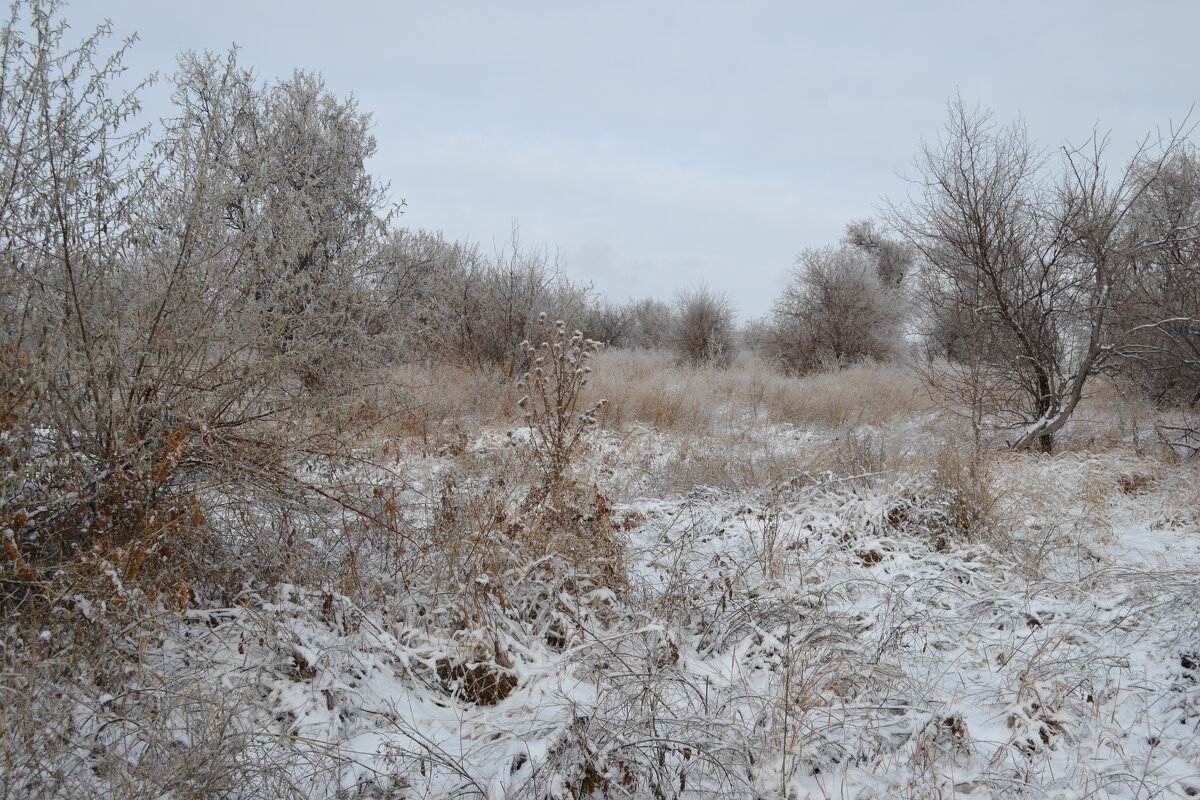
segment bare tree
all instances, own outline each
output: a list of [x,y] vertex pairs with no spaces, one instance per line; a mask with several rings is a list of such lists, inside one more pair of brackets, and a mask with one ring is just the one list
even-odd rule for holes
[[609,301],[599,301],[591,304],[585,313],[582,327],[589,337],[593,337],[609,347],[627,347],[631,345],[634,331],[634,319],[630,305],[618,305]]
[[874,260],[876,273],[882,286],[888,289],[899,288],[910,274],[914,265],[915,255],[913,247],[907,242],[888,237],[873,220],[865,219],[848,223],[842,240],[843,244],[868,253]]
[[[943,135],[937,144],[923,146],[916,159],[915,198],[891,209],[890,220],[920,252],[924,263],[923,296],[934,320],[976,322],[959,346],[988,364],[996,377],[987,384],[1001,387],[999,411],[1017,428],[1011,446],[1019,451],[1036,445],[1046,453],[1078,405],[1089,378],[1109,367],[1132,331],[1113,329],[1114,311],[1141,244],[1130,232],[1129,215],[1180,143],[1177,137],[1165,142],[1155,158],[1144,147],[1136,160],[1144,166],[1127,168],[1109,181],[1103,161],[1106,139],[1094,134],[1083,146],[1062,148],[1058,170],[1030,139],[1023,124],[996,127],[989,113],[966,108],[960,99],[951,103]],[[953,373],[933,377],[953,385]]]
[[1139,165],[1150,177],[1147,189],[1134,203],[1130,216],[1131,232],[1138,246],[1134,253],[1128,288],[1115,316],[1114,327],[1134,332],[1122,348],[1123,367],[1156,401],[1195,404],[1200,400],[1200,268],[1200,154],[1189,144],[1164,162]]
[[680,361],[691,364],[713,363],[719,365],[728,365],[734,356],[734,335],[735,331],[733,306],[729,299],[714,292],[704,285],[695,289],[679,292],[675,302],[676,310],[671,336],[672,347]]
[[841,366],[863,360],[885,360],[898,355],[903,338],[903,304],[898,302],[898,289],[886,288],[879,275],[880,260],[866,248],[845,246],[838,248],[809,249],[797,257],[790,284],[775,302],[768,329],[760,334],[768,355],[788,373],[805,373],[822,367]]
[[371,310],[370,335],[383,341],[389,363],[428,360],[444,353],[450,332],[449,321],[438,315],[453,307],[449,288],[484,260],[477,245],[447,240],[441,232],[420,230],[395,229],[391,231],[373,261],[367,283],[374,300]]
[[671,336],[675,323],[675,311],[668,302],[654,298],[645,298],[632,302],[628,307],[631,329],[628,345],[633,347],[665,349],[670,346]]

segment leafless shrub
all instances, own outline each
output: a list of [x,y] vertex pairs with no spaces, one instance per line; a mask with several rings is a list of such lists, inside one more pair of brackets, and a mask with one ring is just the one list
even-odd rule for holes
[[[8,565],[25,581],[34,578],[27,561],[47,552],[60,557],[71,527],[93,525],[93,519],[80,519],[83,504],[66,499],[74,487],[90,500],[104,498],[108,513],[146,513],[132,493],[145,486],[140,476],[131,481],[109,469],[119,464],[125,431],[113,422],[138,406],[122,402],[107,315],[112,309],[118,280],[114,270],[132,235],[127,214],[143,187],[134,151],[146,132],[124,130],[123,122],[137,107],[133,93],[108,97],[104,87],[118,72],[124,47],[107,57],[100,52],[109,29],[102,27],[75,46],[66,45],[66,27],[53,4],[14,4],[4,28],[0,93],[5,137],[0,149],[5,195],[0,205],[0,302],[4,319],[3,342],[5,455],[3,536]],[[161,438],[144,448],[165,455]],[[107,517],[104,508],[88,513],[87,517]]]
[[583,315],[581,327],[589,336],[609,347],[625,347],[634,346],[635,325],[636,320],[633,314],[631,305],[618,305],[609,301],[599,301],[591,304]]
[[481,258],[477,246],[461,242],[449,241],[439,232],[398,228],[389,231],[369,267],[365,282],[375,299],[372,309],[371,334],[377,336],[391,336],[392,349],[388,354],[388,362],[392,364],[422,360],[429,345],[428,334],[434,323],[430,316],[434,311],[431,301],[442,282],[453,278]]
[[175,110],[151,148],[138,151],[146,132],[128,127],[138,95],[114,93],[124,48],[104,57],[105,26],[70,47],[57,2],[16,3],[5,26],[0,114],[10,135],[0,145],[0,165],[7,193],[0,209],[0,299],[4,312],[0,367],[4,372],[4,509],[1,521],[7,568],[23,581],[40,580],[45,570],[81,560],[129,579],[205,526],[204,496],[226,482],[294,493],[289,461],[335,445],[343,426],[329,424],[338,405],[337,378],[371,363],[360,277],[386,221],[382,190],[362,164],[373,151],[366,115],[328,93],[317,77],[303,74],[263,87],[233,57],[184,55],[175,81]]
[[776,301],[768,328],[762,335],[767,355],[789,374],[803,374],[824,367],[839,367],[865,360],[888,360],[900,354],[902,344],[903,304],[898,302],[897,289],[885,288],[878,275],[878,265],[868,252],[844,246],[806,251],[798,256],[791,283]]
[[565,279],[561,262],[552,259],[544,248],[526,248],[521,242],[518,231],[514,228],[510,241],[487,258],[475,247],[457,247],[446,264],[453,267],[447,274],[439,275],[410,323],[416,329],[419,351],[425,359],[474,368],[500,367],[508,376],[518,375],[526,369],[525,354],[517,348],[517,343],[531,337],[538,314],[545,310],[557,319],[581,319],[587,307],[587,291]]
[[675,312],[671,305],[663,301],[652,298],[647,298],[630,303],[628,309],[631,320],[631,329],[626,346],[649,349],[666,349],[670,347],[672,330],[675,324]]
[[675,301],[675,313],[670,340],[673,351],[681,362],[694,365],[709,363],[724,367],[732,361],[734,354],[734,328],[733,307],[731,301],[713,292],[705,286],[696,289],[680,292]]

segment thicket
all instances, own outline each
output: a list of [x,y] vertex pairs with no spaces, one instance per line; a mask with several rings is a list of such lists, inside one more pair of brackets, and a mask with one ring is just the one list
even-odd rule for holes
[[[385,371],[401,361],[433,362],[519,374],[529,365],[521,340],[534,337],[540,313],[581,321],[592,307],[589,290],[565,279],[560,261],[513,238],[491,254],[433,233],[401,229],[387,190],[364,166],[376,150],[369,115],[327,90],[319,76],[302,72],[265,82],[229,54],[185,53],[170,78],[172,110],[157,123],[139,124],[139,85],[119,92],[128,40],[113,47],[107,24],[74,43],[58,2],[16,2],[4,27],[0,57],[0,318],[0,455],[4,458],[0,528],[13,597],[69,568],[126,579],[155,568],[205,561],[167,555],[205,552],[213,515],[249,514],[271,530],[288,527],[284,517],[330,503],[374,519],[359,498],[299,478],[296,466],[314,458],[340,458],[379,416],[404,412],[404,387],[388,386]],[[376,375],[387,402],[364,403]],[[190,583],[171,573],[163,585]]]
[[476,245],[447,241],[439,233],[400,231],[391,234],[381,260],[378,281],[386,328],[399,333],[392,361],[414,360],[482,369],[501,368],[508,376],[518,375],[526,367],[526,354],[517,344],[533,335],[539,314],[546,312],[554,318],[582,321],[595,306],[590,288],[567,280],[561,258],[551,256],[545,248],[523,245],[518,230],[514,228],[508,241],[488,255]]
[[374,151],[369,116],[329,92],[314,74],[261,83],[234,55],[184,54],[172,78],[174,110],[156,126],[137,127],[138,90],[117,91],[128,41],[109,52],[107,25],[73,45],[58,2],[16,3],[4,28],[0,74],[0,164],[5,190],[0,202],[0,380],[3,385],[3,536],[6,559],[18,580],[30,585],[71,568],[124,579],[165,565],[193,562],[167,554],[205,549],[184,541],[204,533],[213,495],[258,492],[284,506],[306,496],[288,461],[336,448],[344,435],[338,415],[345,382],[380,363],[389,335],[370,326],[378,305],[368,282],[391,216],[385,189],[363,166]]
[[[167,543],[205,534],[215,497],[252,494],[288,508],[318,500],[360,509],[360,504],[300,481],[289,464],[345,450],[364,426],[404,408],[402,389],[373,411],[348,394],[400,362],[437,363],[520,375],[529,370],[541,312],[569,321],[610,346],[669,348],[682,363],[727,365],[737,349],[731,301],[704,288],[679,294],[673,307],[655,299],[612,305],[566,279],[560,259],[513,236],[491,253],[436,233],[401,229],[387,190],[364,166],[375,151],[369,116],[307,72],[265,82],[229,55],[185,53],[171,78],[173,110],[157,124],[138,126],[139,87],[118,91],[128,41],[111,47],[107,25],[72,44],[58,2],[16,2],[4,27],[0,68],[0,453],[5,463],[0,531],[12,586],[35,583],[67,563],[128,577],[167,561]],[[753,338],[779,368],[795,373],[899,356],[904,351],[905,307],[917,298],[936,360],[925,372],[932,381],[1017,429],[1013,446],[1050,449],[1094,374],[1120,369],[1161,401],[1194,403],[1200,394],[1196,229],[1200,207],[1195,150],[1179,136],[1137,156],[1114,183],[1104,176],[1102,140],[1065,152],[1062,169],[1053,172],[1020,127],[999,128],[958,104],[940,143],[921,152],[924,195],[890,213],[899,241],[870,222],[852,222],[840,247],[803,252],[790,284]]]

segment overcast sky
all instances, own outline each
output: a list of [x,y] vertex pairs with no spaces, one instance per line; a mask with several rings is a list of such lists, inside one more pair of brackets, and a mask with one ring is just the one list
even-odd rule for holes
[[[493,246],[518,220],[524,240],[562,253],[571,279],[586,281],[611,298],[671,297],[676,289],[704,283],[731,296],[744,320],[766,312],[800,249],[837,242],[846,221],[873,215],[885,197],[902,198],[913,155],[922,138],[935,138],[952,95],[993,108],[1001,121],[1022,114],[1035,136],[1048,145],[1085,138],[1095,126],[1113,133],[1113,153],[1131,153],[1137,138],[1184,118],[1200,93],[1200,60],[1195,56],[1200,2],[729,2],[505,2],[311,0],[77,0],[66,12],[78,31],[109,17],[117,34],[140,34],[127,63],[135,73],[172,72],[178,51],[241,47],[241,61],[266,78],[290,75],[295,68],[319,71],[336,94],[352,94],[374,115],[378,152],[372,168],[407,205],[402,223]],[[162,114],[161,90],[149,96],[148,112]]]

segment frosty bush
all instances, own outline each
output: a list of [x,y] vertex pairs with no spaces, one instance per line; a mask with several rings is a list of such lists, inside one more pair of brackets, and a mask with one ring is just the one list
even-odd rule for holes
[[[560,318],[580,318],[587,308],[588,290],[565,279],[562,262],[542,248],[524,245],[516,228],[506,244],[490,255],[469,244],[425,243],[439,271],[428,276],[406,319],[398,320],[409,332],[411,354],[430,361],[477,369],[499,368],[512,377],[526,370],[525,355],[515,346],[523,339],[533,337],[539,311],[545,309]],[[404,272],[414,253],[393,249],[399,257],[390,268]]]
[[326,91],[318,77],[301,74],[265,87],[230,57],[184,56],[175,81],[174,110],[155,135],[130,123],[139,107],[138,90],[119,92],[125,43],[106,54],[107,25],[72,45],[59,2],[17,2],[3,26],[0,77],[0,177],[0,383],[9,388],[0,397],[4,562],[24,582],[80,560],[125,579],[201,549],[179,545],[204,523],[203,492],[251,485],[279,497],[303,493],[288,469],[298,451],[328,449],[339,435],[321,414],[342,400],[332,389],[339,374],[371,364],[364,325],[362,273],[387,218],[382,189],[363,166],[373,149],[368,116]]

